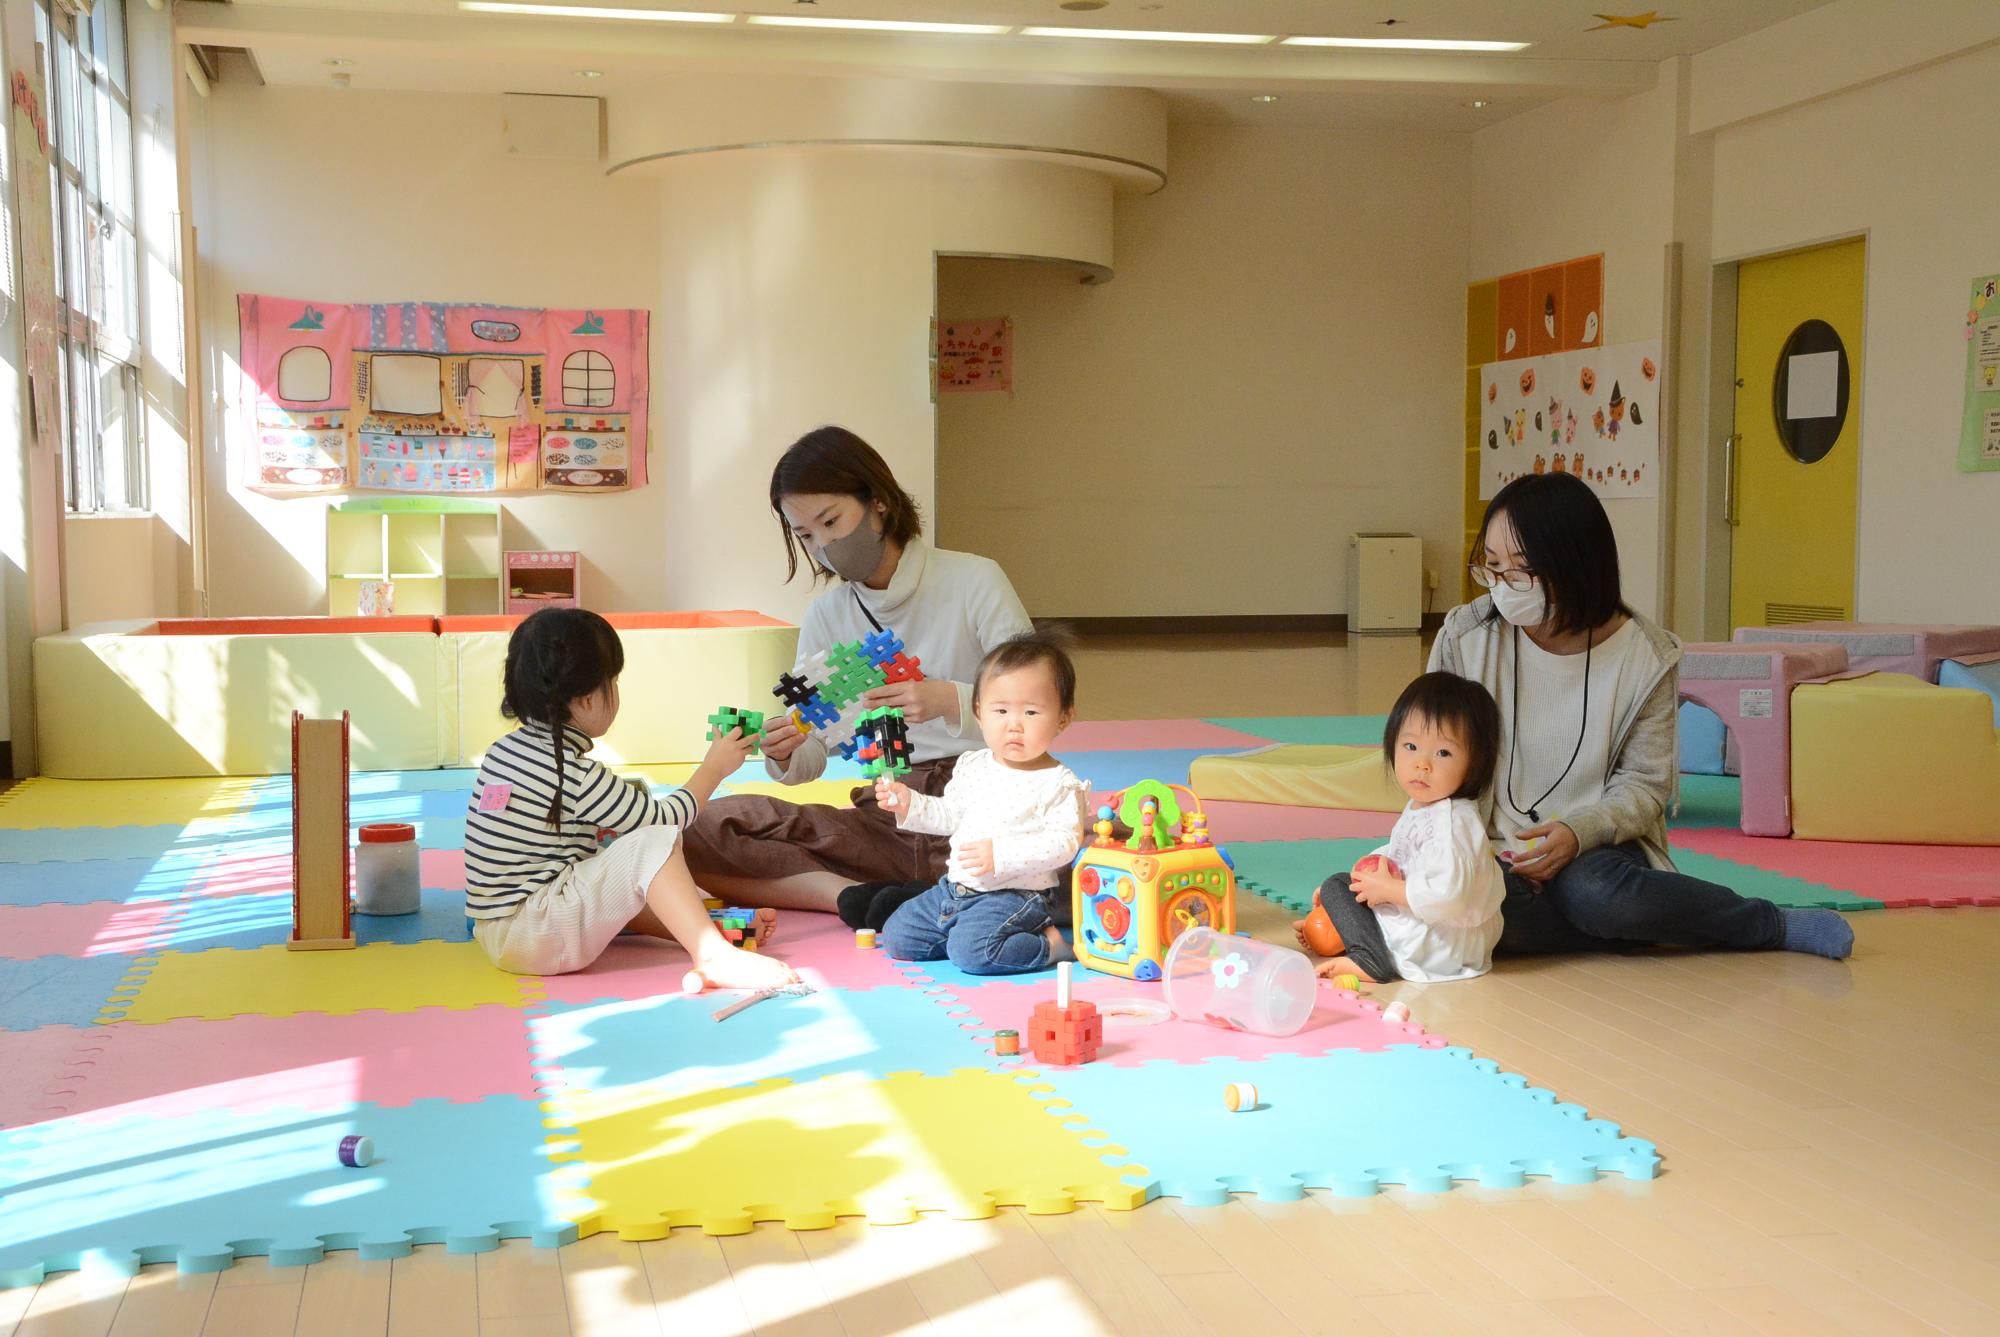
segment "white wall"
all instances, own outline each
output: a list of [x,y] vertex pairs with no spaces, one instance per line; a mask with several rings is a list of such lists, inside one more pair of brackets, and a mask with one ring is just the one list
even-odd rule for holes
[[1857,611],[1864,620],[2000,623],[2000,473],[1961,474],[1955,466],[1965,363],[1962,324],[1970,279],[2000,270],[2000,177],[1975,147],[1990,140],[1992,90],[2000,84],[2000,48],[1990,48],[1723,129],[1715,139],[1714,246],[1717,256],[1736,258],[1867,232],[1866,313],[1860,405],[1861,455]]
[[[1654,89],[1616,102],[1565,100],[1539,107],[1475,134],[1466,196],[1471,210],[1470,279],[1480,280],[1600,251],[1605,255],[1602,339],[1608,345],[1664,337],[1667,244],[1675,238],[1675,172],[1678,66],[1662,63]],[[1625,601],[1648,616],[1661,617],[1664,574],[1660,558],[1663,500],[1606,499],[1618,545]],[[1670,386],[1681,371],[1669,356],[1667,370]]]
[[[242,489],[241,435],[220,431],[238,398],[236,296],[244,291],[333,301],[456,300],[532,305],[651,307],[660,289],[656,190],[648,182],[606,177],[597,163],[509,160],[502,154],[498,97],[220,85],[190,109],[205,381],[210,408],[206,447],[209,611],[215,615],[324,613],[324,500],[267,498]],[[512,547],[578,548],[586,554],[586,595],[599,608],[670,608],[656,488],[611,497],[509,499],[506,543]]]
[[946,394],[939,402],[939,531],[944,543],[999,559],[1033,614],[1048,616],[1323,614],[1345,611],[1346,535],[1360,529],[1412,530],[1424,539],[1426,565],[1447,575],[1458,562],[1462,443],[1463,327],[1469,148],[1466,138],[1409,133],[1264,130],[1175,125],[1170,183],[1160,194],[1117,201],[1115,278],[1086,288],[1070,267],[952,259],[939,269],[941,317],[1012,316],[1016,340],[1016,394]]

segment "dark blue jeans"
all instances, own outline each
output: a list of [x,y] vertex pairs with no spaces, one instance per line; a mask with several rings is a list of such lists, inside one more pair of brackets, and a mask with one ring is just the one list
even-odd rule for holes
[[1695,948],[1752,950],[1777,948],[1781,942],[1780,914],[1773,902],[1741,896],[1728,888],[1676,872],[1651,868],[1637,843],[1586,850],[1547,883],[1537,883],[1513,873],[1507,873],[1502,935],[1495,949],[1495,956],[1620,950],[1642,945],[1672,944]]
[[1056,891],[978,891],[962,888],[946,877],[894,911],[883,930],[883,947],[892,958],[921,961],[946,958],[970,975],[997,975],[1042,970],[1049,963],[1049,945],[1045,932],[1052,922],[1051,904]]

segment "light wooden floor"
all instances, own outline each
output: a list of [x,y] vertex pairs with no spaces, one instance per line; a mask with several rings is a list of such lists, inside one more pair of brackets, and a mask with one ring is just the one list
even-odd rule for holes
[[[1027,1330],[1037,1333],[1394,1333],[2000,1333],[2000,912],[1909,910],[1858,916],[1856,957],[1844,965],[1782,954],[1597,958],[1509,963],[1477,982],[1377,991],[1406,999],[1424,1024],[1659,1144],[1665,1163],[1659,1180],[1449,1192],[1188,1209],[1166,1199],[1134,1211],[950,1222],[794,1234],[773,1228],[719,1241],[688,1232],[640,1245],[600,1236],[556,1252],[513,1245],[483,1256],[451,1256],[429,1247],[394,1263],[362,1263],[345,1254],[301,1271],[248,1261],[223,1274],[185,1277],[156,1266],[127,1284],[60,1275],[37,1289],[0,1290],[0,1334],[329,1335],[788,1334]],[[1418,659],[1413,641],[1394,646],[1259,645],[1089,645],[1080,658],[1084,694],[1099,716],[1383,710]],[[1280,933],[1283,917],[1264,910],[1252,927]]]

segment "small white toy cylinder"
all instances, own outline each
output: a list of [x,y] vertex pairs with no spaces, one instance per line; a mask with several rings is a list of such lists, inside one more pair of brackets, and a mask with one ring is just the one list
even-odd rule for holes
[[1390,1003],[1383,1009],[1382,1019],[1385,1023],[1400,1024],[1408,1022],[1411,1014],[1406,1004],[1398,1000]]
[[372,915],[404,915],[418,912],[421,907],[421,880],[415,826],[407,823],[378,823],[360,827],[355,858],[355,911]]
[[1255,1108],[1259,1102],[1257,1089],[1254,1084],[1246,1082],[1234,1082],[1228,1084],[1225,1090],[1225,1105],[1232,1112],[1243,1112]]

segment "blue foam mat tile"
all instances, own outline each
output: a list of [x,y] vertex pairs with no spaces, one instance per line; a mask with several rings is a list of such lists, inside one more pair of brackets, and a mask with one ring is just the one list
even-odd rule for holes
[[[290,936],[293,900],[288,892],[190,898],[178,913],[148,936],[162,939],[161,947],[191,953],[217,948],[246,949],[283,944]],[[353,918],[356,941],[363,945],[380,942],[408,944],[426,941],[469,941],[471,934],[464,911],[464,893],[431,888],[422,890],[420,911],[410,915],[381,916],[356,913]]]
[[289,855],[291,847],[289,822],[267,833],[233,834],[225,825],[230,819],[201,819],[185,826],[171,824],[68,829],[46,828],[0,831],[0,863],[24,864],[119,860],[266,855]]
[[[391,1109],[362,1103],[343,1111],[278,1110],[249,1114],[216,1111],[183,1117],[103,1119],[67,1117],[0,1133],[0,1167],[12,1181],[6,1213],[0,1213],[0,1286],[35,1284],[47,1272],[88,1267],[129,1274],[146,1263],[176,1261],[184,1271],[220,1271],[237,1257],[266,1255],[280,1266],[317,1262],[327,1248],[357,1248],[364,1259],[399,1258],[417,1243],[445,1243],[451,1252],[489,1251],[503,1238],[527,1238],[544,1247],[572,1242],[577,1229],[559,1220],[556,1189],[581,1173],[553,1165],[540,1101],[498,1095],[472,1104],[430,1099]],[[342,1136],[359,1133],[374,1142],[376,1163],[360,1170],[340,1166],[336,1151]]]
[[1095,791],[1112,791],[1125,789],[1143,779],[1152,779],[1171,784],[1187,785],[1191,762],[1196,758],[1212,754],[1213,749],[1125,749],[1064,753],[1058,740],[1056,754]]
[[[1077,1115],[1118,1141],[1115,1149],[1147,1170],[1125,1181],[1197,1205],[1218,1205],[1238,1191],[1274,1200],[1298,1199],[1307,1188],[1324,1188],[1343,1196],[1369,1196],[1389,1182],[1421,1192],[1444,1192],[1456,1181],[1475,1181],[1487,1187],[1518,1187],[1532,1174],[1567,1183],[1588,1182],[1603,1173],[1650,1180],[1659,1162],[1653,1143],[1623,1136],[1616,1125],[1597,1119],[1465,1049],[1399,1046],[1378,1052],[1343,1050],[1316,1056],[1281,1054],[1257,1061],[1152,1062],[1124,1070],[1104,1064],[1037,1068],[1057,1115]],[[1255,1083],[1260,1103],[1248,1112],[1229,1112],[1224,1101],[1226,1086],[1239,1081]]]
[[717,1023],[711,1015],[743,994],[724,992],[547,1006],[530,1022],[537,1062],[560,1064],[566,1080],[596,1092],[637,1086],[661,1094],[685,1094],[782,1077],[800,1083],[839,1073],[881,1078],[898,1071],[941,1076],[988,1060],[985,1045],[934,999],[912,989],[890,987],[860,990],[831,990],[765,999]]
[[114,859],[105,858],[55,862],[21,863],[0,862],[0,904],[14,905],[159,902],[179,898],[208,867],[209,855],[175,855]]
[[110,954],[93,957],[46,956],[27,959],[0,959],[0,1030],[30,1030],[57,1023],[85,1027],[95,1022],[111,993],[134,966],[132,956]]

